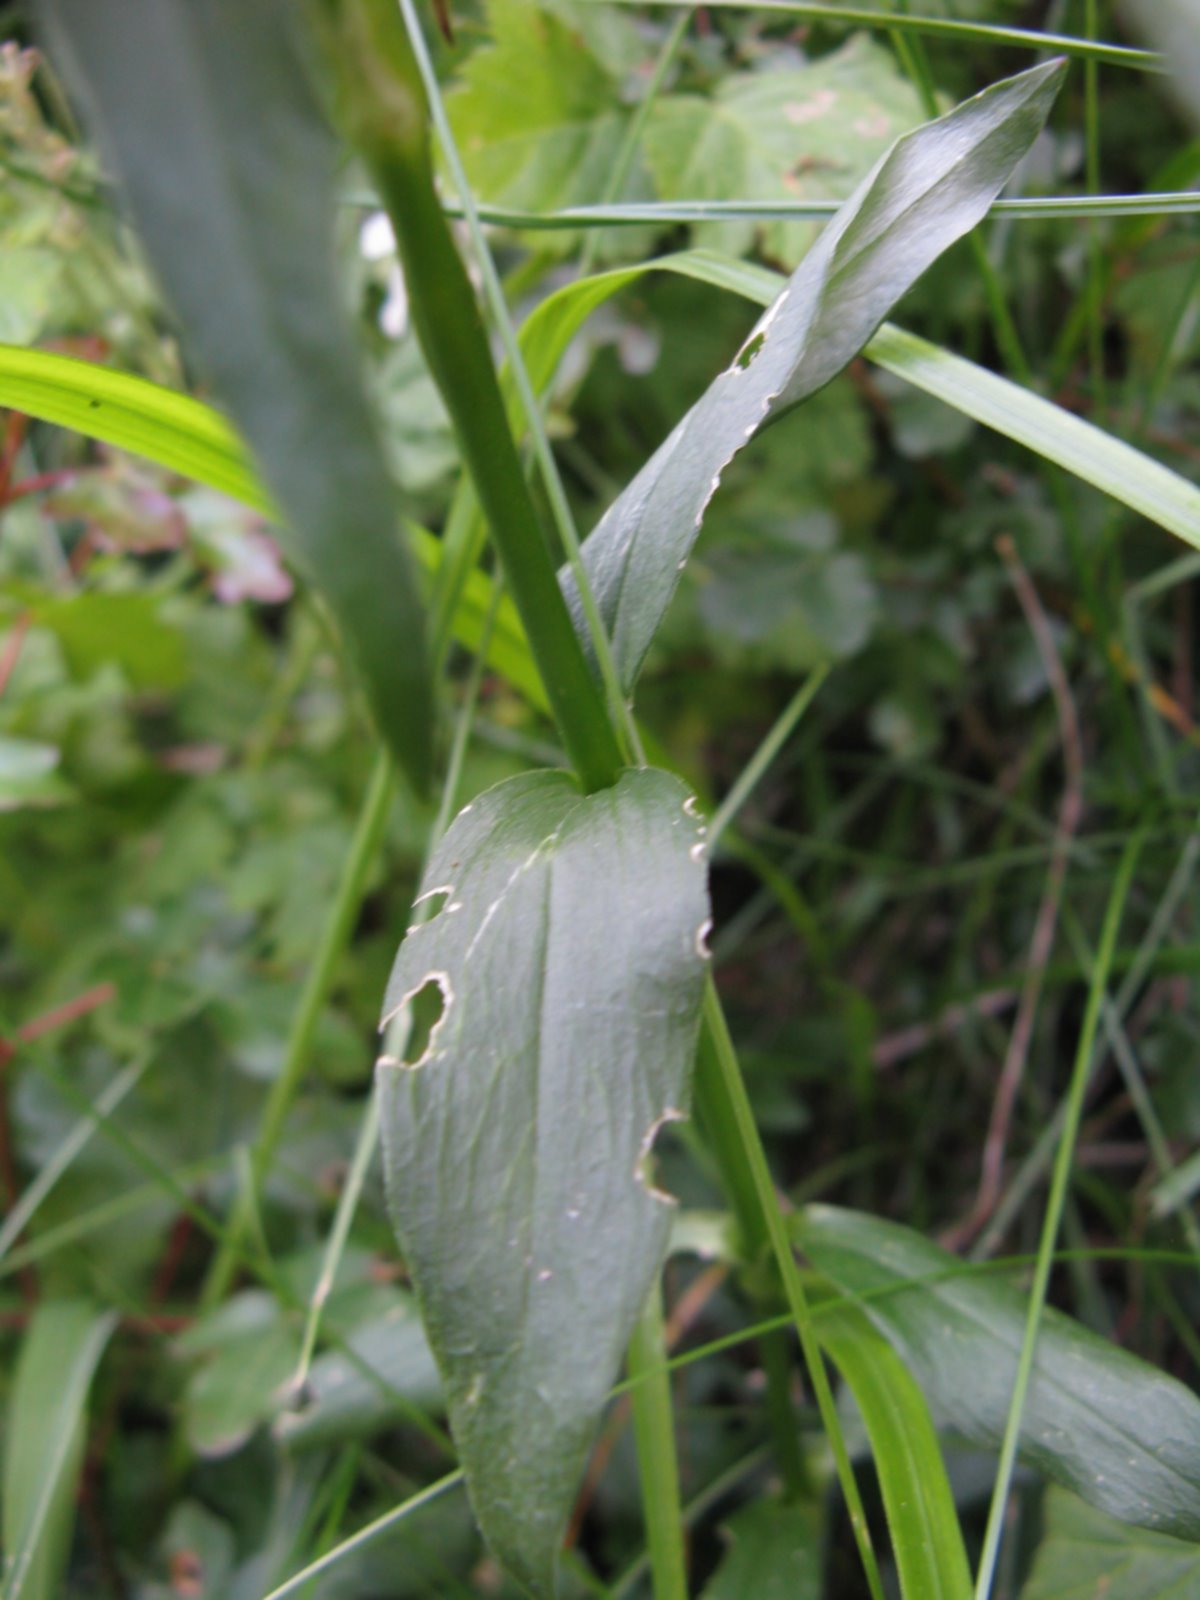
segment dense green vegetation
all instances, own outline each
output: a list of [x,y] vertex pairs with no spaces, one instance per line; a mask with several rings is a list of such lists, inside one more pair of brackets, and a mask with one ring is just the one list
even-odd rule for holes
[[0,18],[0,1274],[0,1600],[404,1600],[435,1596],[1141,1599],[1200,1594],[1200,1163],[1196,577],[1200,571],[1200,15],[1192,0],[922,0],[918,6],[499,0],[422,8],[411,0],[38,1]]

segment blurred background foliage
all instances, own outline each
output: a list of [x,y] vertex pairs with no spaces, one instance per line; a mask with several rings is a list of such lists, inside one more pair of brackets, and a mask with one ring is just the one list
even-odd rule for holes
[[[8,413],[0,432],[0,1038],[0,1178],[6,1210],[69,1141],[93,1130],[0,1263],[5,1366],[39,1296],[85,1296],[121,1314],[98,1376],[65,1594],[258,1600],[281,1577],[450,1466],[436,1418],[436,1385],[372,1174],[324,1316],[323,1345],[303,1397],[289,1393],[309,1297],[368,1091],[379,1002],[434,811],[402,793],[255,1220],[275,1270],[209,1304],[206,1218],[230,1212],[350,841],[372,758],[372,735],[323,613],[289,578],[267,526],[243,508],[137,461]],[[1195,564],[1148,585],[1180,552],[1166,536],[861,360],[729,469],[643,681],[640,715],[673,760],[711,797],[725,792],[807,669],[831,659],[836,670],[714,865],[717,967],[779,1180],[797,1200],[822,1196],[944,1231],[970,1212],[993,1094],[1047,880],[1065,773],[1050,673],[996,544],[1012,539],[1071,687],[1082,731],[1082,790],[1062,915],[1013,1122],[1004,1202],[990,1251],[1031,1248],[1046,1163],[1028,1159],[1067,1079],[1094,931],[1123,840],[1138,825],[1149,833],[1119,971],[1154,918],[1189,838],[1197,775]],[[839,200],[923,106],[886,33],[700,7],[649,112],[622,200]],[[1195,478],[1200,475],[1200,224],[1182,219],[993,221],[981,233],[1037,389]],[[600,202],[673,17],[660,11],[555,0],[456,3],[454,45],[441,45],[450,112],[480,200],[534,211]],[[0,9],[0,340],[74,353],[180,387],[190,382],[155,292],[18,4]],[[755,310],[700,283],[651,275],[604,306],[573,344],[549,399],[551,427],[581,527],[590,525],[744,340]],[[1118,1258],[1062,1270],[1055,1297],[1093,1327],[1194,1381],[1200,1304],[1195,1276],[1120,1256],[1120,1246],[1179,1247],[1178,1207],[1200,1184],[1195,1161],[1164,1195],[1124,1082],[1106,1057],[1094,1080],[1066,1228],[1071,1246],[1113,1246]],[[429,527],[440,528],[458,472],[454,442],[408,326],[389,234],[358,173],[347,169],[340,253],[395,466]],[[523,315],[579,265],[615,265],[690,244],[791,269],[815,235],[812,221],[740,220],[494,234],[512,301]],[[1200,1139],[1197,890],[1189,874],[1129,1020],[1155,1109],[1181,1159]],[[462,1498],[445,1497],[305,1590],[323,1599],[509,1593],[476,1542]],[[1103,69],[1098,173],[1106,193],[1200,184],[1200,144],[1150,76]],[[684,1369],[678,1391],[685,1498],[707,1489],[759,1442],[753,1344]],[[900,323],[991,367],[1007,365],[978,260],[964,242],[898,308]],[[581,1595],[637,1558],[641,1524],[628,1430],[611,1429],[588,1490],[572,1580]],[[738,1512],[760,1461],[713,1497],[695,1529],[694,1569],[714,1599],[748,1592],[780,1537],[766,1510]],[[487,678],[459,799],[555,754],[548,727],[498,679]],[[1088,189],[1081,68],[1019,180],[1029,196]],[[740,1327],[745,1313],[718,1271],[681,1256],[667,1274],[680,1336],[694,1345]],[[930,40],[938,99],[947,105],[1025,62],[1016,50]],[[1085,30],[1084,0],[922,0],[923,13]],[[690,1208],[716,1203],[704,1169],[679,1141],[664,1147],[665,1181]],[[830,1595],[859,1594],[845,1529],[834,1528]],[[991,1479],[965,1454],[952,1467],[963,1506],[981,1504]],[[1009,1584],[1014,1594],[1041,1515],[1032,1497]],[[97,1132],[85,1112],[117,1087],[124,1095]],[[446,693],[456,699],[471,665],[460,658]],[[1035,1200],[1007,1207],[1014,1173]]]

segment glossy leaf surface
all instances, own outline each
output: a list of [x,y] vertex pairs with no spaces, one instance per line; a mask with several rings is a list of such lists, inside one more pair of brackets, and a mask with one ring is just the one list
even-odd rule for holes
[[86,0],[42,0],[55,53],[81,97],[90,126],[120,181],[139,236],[182,323],[185,344],[249,440],[289,526],[291,551],[330,603],[364,678],[379,726],[408,774],[423,788],[432,761],[432,708],[422,611],[411,563],[399,533],[399,505],[377,439],[333,268],[334,146],[309,81],[300,9],[286,0],[122,0],[100,7]]
[[552,1594],[554,1560],[596,1424],[667,1243],[672,1207],[651,1187],[651,1146],[661,1123],[685,1113],[705,965],[703,939],[708,917],[702,830],[678,779],[642,769],[588,798],[562,773],[532,773],[496,786],[461,812],[430,861],[423,888],[435,914],[403,944],[387,991],[387,1017],[432,1000],[432,1032],[414,1065],[385,1052],[380,1065],[386,1178],[391,1207],[442,1373],[453,1431],[480,1524],[500,1559],[539,1597]]
[[[630,688],[673,594],[724,468],[757,432],[829,381],[861,350],[893,305],[939,255],[980,220],[1043,125],[1061,80],[1062,64],[1055,61],[994,86],[947,115],[898,140],[828,226],[737,355],[610,508],[584,545],[584,563],[612,638],[618,672]],[[569,577],[565,584],[580,624],[583,611]]]
[[[1200,1399],[1182,1384],[1054,1311],[1046,1311],[1040,1328],[1020,1447],[1022,1459],[1116,1518],[1187,1538],[1200,1538]],[[923,1390],[936,1417],[975,1445],[998,1447],[1004,1431],[1023,1338],[1026,1298],[1015,1289],[989,1276],[964,1270],[959,1260],[903,1226],[833,1207],[807,1207],[797,1227],[797,1240],[822,1275],[842,1293],[854,1297],[879,1332],[890,1342]]]

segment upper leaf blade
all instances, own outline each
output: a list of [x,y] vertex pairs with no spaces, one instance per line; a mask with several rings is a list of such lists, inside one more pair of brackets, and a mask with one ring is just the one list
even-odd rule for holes
[[[1054,1311],[1043,1313],[1020,1445],[1022,1458],[1114,1517],[1186,1538],[1200,1539],[1200,1399],[1183,1385]],[[956,1258],[907,1228],[874,1217],[826,1206],[811,1206],[798,1222],[798,1241],[822,1274],[843,1293],[855,1297],[876,1328],[892,1344],[922,1387],[935,1414],[971,1441],[994,1449],[1003,1436],[1024,1333],[1026,1298],[1008,1285],[977,1273],[963,1274]]]
[[648,1184],[651,1142],[663,1120],[684,1114],[702,990],[707,907],[702,831],[679,781],[660,771],[626,772],[615,786],[585,798],[565,773],[537,772],[500,784],[464,810],[429,863],[423,892],[442,897],[443,907],[402,945],[386,998],[389,1018],[421,991],[441,997],[442,1015],[415,1067],[386,1054],[380,1064],[385,1165],[390,1203],[444,1382],[451,1423],[480,1525],[502,1561],[538,1596],[552,1594],[554,1560],[595,1426],[667,1243],[670,1207]]
[[[584,563],[603,617],[611,633],[618,672],[631,688],[727,464],[761,428],[828,382],[862,349],[892,306],[945,249],[979,222],[1045,121],[1061,79],[1064,63],[1052,62],[995,85],[947,115],[898,139],[826,228],[784,290],[755,328],[729,369],[720,375],[608,511],[584,545]],[[569,575],[563,583],[582,629],[582,608]]]
[[90,123],[120,180],[140,237],[182,323],[187,346],[239,423],[289,524],[292,550],[328,599],[361,669],[380,728],[418,786],[427,783],[432,759],[432,703],[421,607],[410,562],[400,537],[398,501],[384,465],[337,286],[332,243],[334,148],[309,83],[299,9],[286,0],[263,0],[250,7],[233,0],[123,0],[100,8],[86,0],[42,0],[57,50],[88,110]]

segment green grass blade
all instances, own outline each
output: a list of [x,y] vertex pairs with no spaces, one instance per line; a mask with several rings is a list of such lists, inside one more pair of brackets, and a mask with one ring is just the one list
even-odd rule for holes
[[93,1374],[118,1318],[113,1314],[100,1314],[86,1301],[46,1300],[37,1308],[23,1340],[4,1428],[3,1547],[5,1554],[0,1600],[57,1600],[69,1549],[74,1516],[75,1489],[82,1464],[86,1433],[86,1405]]
[[[816,198],[800,200],[753,200],[731,199],[600,203],[540,211],[479,203],[476,214],[483,223],[518,231],[574,231],[622,226],[641,227],[735,219],[761,219],[824,220],[835,215],[842,202]],[[987,213],[1025,220],[1188,215],[1200,214],[1200,193],[1192,190],[1136,194],[1029,196],[997,199]],[[463,208],[455,201],[445,202],[448,215],[461,216]],[[374,201],[356,197],[355,204],[373,205]]]
[[263,1600],[282,1600],[306,1590],[308,1585],[349,1556],[355,1553],[452,1489],[463,1483],[465,1477],[461,1471],[453,1471],[364,1527],[355,1534],[272,1590]]
[[[90,1119],[81,1119],[40,1167],[38,1172],[0,1225],[0,1263],[4,1259],[43,1201],[90,1140],[97,1125]],[[104,1114],[111,1114],[140,1080],[152,1060],[148,1051],[117,1075],[96,1098],[96,1107]]]
[[687,1600],[688,1591],[669,1371],[663,1366],[664,1331],[660,1285],[656,1282],[629,1344],[628,1367],[632,1381],[633,1416],[643,1505],[655,1600]]
[[[1149,72],[1163,72],[1163,58],[1156,52],[1056,33],[1018,27],[883,10],[877,7],[820,4],[815,0],[716,0],[716,9],[751,10],[763,15],[835,22],[854,26],[943,37],[961,43],[982,43],[1047,51]],[[677,7],[693,4],[695,0],[655,0],[658,5]],[[613,4],[627,5],[642,4],[642,0],[612,0]]]
[[[270,519],[279,515],[236,432],[217,411],[201,402],[140,377],[43,351],[0,343],[0,404],[42,421],[68,428],[85,436],[131,452],[184,477],[222,492]],[[513,605],[504,599],[497,613],[488,655],[489,663],[541,710],[546,700]],[[491,607],[491,583],[483,573],[470,574],[453,621],[456,635],[467,648],[478,648]],[[418,565],[428,583],[439,567],[441,542],[417,524],[408,522],[406,528]]]
[[972,1582],[962,1535],[936,1434],[923,1395],[897,1355],[855,1307],[823,1310],[817,1322],[818,1338],[840,1371],[858,1403],[869,1437],[881,1489],[904,1600],[969,1600]]
[[1058,1150],[1043,1223],[1016,1380],[1010,1404],[976,1583],[976,1600],[987,1600],[991,1593],[1007,1502],[1020,1436],[1022,1418],[1032,1377],[1039,1326],[1043,1315],[1056,1242],[1064,1207],[1101,1011],[1123,912],[1144,838],[1139,832],[1130,839],[1114,878],[1073,1067],[1066,1119]]
[[1200,549],[1200,489],[1135,448],[1026,389],[892,325],[885,325],[869,343],[864,354],[878,365],[1036,453]]

